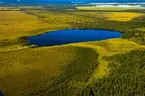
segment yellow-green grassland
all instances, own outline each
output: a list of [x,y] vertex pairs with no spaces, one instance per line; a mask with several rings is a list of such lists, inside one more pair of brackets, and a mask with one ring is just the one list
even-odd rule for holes
[[[82,7],[76,7],[76,8],[68,6],[67,7],[57,6],[15,6],[13,7],[0,7],[0,91],[6,96],[144,96],[145,94],[145,26],[145,9],[106,9],[102,10],[98,9]],[[123,34],[121,38],[110,39],[106,40],[76,43],[54,46],[36,47],[34,45],[28,46],[26,36],[35,35],[47,32],[54,30],[60,30],[63,29],[103,29],[119,31]]]

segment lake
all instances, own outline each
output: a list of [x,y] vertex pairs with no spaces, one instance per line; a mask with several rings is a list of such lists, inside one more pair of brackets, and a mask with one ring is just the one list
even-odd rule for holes
[[80,42],[95,41],[100,40],[104,40],[112,38],[118,38],[122,36],[122,33],[117,31],[103,30],[90,30],[74,29],[70,29],[66,30],[61,30],[50,32],[35,36],[28,36],[27,38],[30,43],[33,44],[40,46],[48,46],[59,45],[73,43]]

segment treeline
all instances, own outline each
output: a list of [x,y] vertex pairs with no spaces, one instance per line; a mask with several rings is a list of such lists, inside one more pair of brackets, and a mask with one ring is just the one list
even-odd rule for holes
[[77,93],[77,96],[145,96],[145,73],[144,75],[145,69],[145,51],[143,50],[144,51],[138,50],[134,50],[136,51],[132,51],[126,54],[121,54],[115,55],[111,57],[105,57],[106,61],[107,59],[109,63],[110,72],[110,75],[107,77],[106,78],[97,80],[93,82],[84,89]]

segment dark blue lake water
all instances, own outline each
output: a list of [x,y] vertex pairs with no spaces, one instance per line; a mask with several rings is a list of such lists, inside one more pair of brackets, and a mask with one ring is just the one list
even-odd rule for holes
[[117,31],[101,30],[82,30],[76,29],[72,29],[70,30],[62,30],[50,32],[35,36],[31,36],[27,37],[28,41],[32,44],[34,44],[40,46],[50,46],[57,45],[66,44],[80,42],[92,41],[103,40],[113,38],[117,38],[122,36],[122,34],[121,33]]

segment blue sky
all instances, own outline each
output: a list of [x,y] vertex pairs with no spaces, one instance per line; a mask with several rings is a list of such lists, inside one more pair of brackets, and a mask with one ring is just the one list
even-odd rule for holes
[[[93,2],[91,1],[96,2],[102,2],[100,1],[105,2],[122,2],[120,1],[125,2],[133,2],[137,1],[135,2],[145,1],[145,0],[34,0],[37,1],[74,1],[78,2],[82,1],[83,2],[87,1],[88,3],[88,1]],[[30,0],[24,0],[27,1],[32,1]]]
[[5,2],[9,3],[18,1],[23,2],[32,2],[30,3],[37,2],[145,2],[145,0],[0,0],[0,2]]
[[[33,0],[36,1],[68,1],[81,2],[138,2],[145,1],[145,0]],[[32,1],[30,0],[24,0],[27,1]]]

